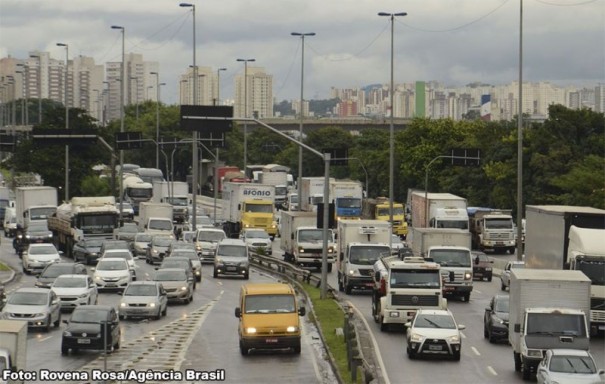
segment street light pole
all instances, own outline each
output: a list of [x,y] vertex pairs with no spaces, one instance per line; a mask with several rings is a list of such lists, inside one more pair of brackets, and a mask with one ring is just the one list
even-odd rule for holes
[[139,77],[133,76],[130,77],[131,80],[135,80],[136,88],[136,98],[135,102],[136,108],[136,123],[138,123],[139,117]]
[[225,71],[228,69],[226,68],[218,68],[217,71],[217,90],[216,95],[217,93],[216,101],[215,105],[220,105],[220,73],[221,71]]
[[[242,59],[238,58],[237,61],[240,62],[244,62],[244,67],[245,65],[244,72],[244,116],[248,120],[248,99],[247,95],[248,83],[247,67],[248,62],[254,62],[255,60],[254,58],[248,59]],[[247,164],[247,120],[244,120],[244,160],[243,165],[244,172],[246,172]]]
[[[390,79],[390,118],[389,141],[389,221],[393,226],[393,213],[394,191],[394,20],[396,16],[407,16],[406,12],[393,13],[379,12],[377,16],[385,16],[390,18],[391,28],[391,32]],[[389,245],[392,246],[392,238],[389,236]]]
[[159,130],[160,132],[159,125],[159,110],[160,92],[159,73],[157,72],[150,72],[151,75],[155,75],[156,79],[156,168],[159,169]]
[[[64,88],[64,95],[65,117],[65,129],[68,130],[69,128],[69,119],[68,96],[68,52],[69,46],[65,43],[57,43],[56,45],[61,47],[65,47],[66,53],[65,67]],[[69,145],[65,145],[65,189],[64,194],[65,198],[65,202],[69,202]]]
[[[198,185],[197,174],[198,176],[198,149],[197,151],[198,134],[196,130],[193,130],[192,137],[192,207],[193,211],[192,220],[192,230],[196,232],[196,221]],[[192,9],[193,29],[193,76],[193,105],[197,105],[197,76],[196,53],[196,34],[195,11],[195,4],[189,3],[180,3],[179,7],[189,7]]]
[[523,198],[522,192],[523,190],[523,152],[523,115],[522,92],[522,57],[523,51],[522,47],[523,37],[523,0],[520,0],[519,54],[519,68],[518,101],[519,103],[517,121],[517,140],[518,138],[517,153],[517,218],[516,222],[517,226],[517,260],[521,261],[524,254],[522,238]]
[[[300,119],[299,126],[299,141],[303,141],[304,108],[304,38],[307,36],[315,36],[314,32],[305,33],[293,32],[290,34],[293,36],[301,36],[301,76],[300,99],[299,115]],[[303,168],[302,164],[303,158],[303,148],[299,146],[298,151],[298,175],[297,179],[298,195],[298,210],[301,211],[302,183],[302,178]],[[324,200],[325,205],[330,203],[328,201]]]
[[[124,80],[125,76],[125,28],[121,26],[115,26],[115,25],[110,28],[121,30],[122,36],[122,62],[121,67],[120,86],[121,90],[120,95],[120,132],[124,132],[124,90],[125,84]],[[124,155],[123,150],[120,150],[120,154],[119,156],[120,160],[119,181],[119,219],[122,223],[123,213],[123,173]]]

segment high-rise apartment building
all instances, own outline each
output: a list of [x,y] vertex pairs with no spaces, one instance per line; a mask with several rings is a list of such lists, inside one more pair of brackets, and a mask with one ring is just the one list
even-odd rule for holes
[[[218,105],[218,99],[219,95],[218,88],[219,77],[218,72],[214,72],[210,67],[202,67],[198,66],[197,71],[197,79],[194,78],[195,75],[192,67],[188,68],[185,74],[180,76],[179,95],[180,104],[185,105],[193,105],[194,103],[193,93],[195,88],[197,95],[195,102],[196,105]],[[194,86],[194,81],[196,82],[195,87]]]
[[235,94],[234,117],[245,117],[246,105],[247,104],[248,117],[264,118],[273,117],[273,101],[272,84],[273,76],[266,73],[264,68],[247,66],[247,77],[245,80],[244,71],[235,77]]

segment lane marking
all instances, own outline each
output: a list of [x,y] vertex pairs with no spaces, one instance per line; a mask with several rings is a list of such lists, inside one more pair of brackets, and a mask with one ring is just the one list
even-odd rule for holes
[[473,346],[472,348],[471,346],[472,351],[478,356],[479,356],[481,355],[477,349]]
[[498,374],[494,369],[493,367],[489,366],[487,366],[488,372],[489,370],[491,374],[492,373],[495,376],[499,375]]
[[44,338],[37,339],[38,342],[43,342],[47,340],[52,338],[54,336],[48,336]]
[[460,332],[461,338],[465,339],[466,337],[464,333],[462,332]]

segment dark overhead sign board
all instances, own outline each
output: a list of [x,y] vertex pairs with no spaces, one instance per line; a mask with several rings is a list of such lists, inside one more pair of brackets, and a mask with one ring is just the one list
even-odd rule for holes
[[34,128],[31,132],[31,136],[35,144],[50,145],[86,145],[95,144],[97,141],[97,134],[95,130],[87,129],[44,129]]
[[115,144],[117,150],[141,149],[143,143],[142,132],[119,132],[115,134]]
[[330,165],[335,166],[344,166],[348,165],[348,148],[326,148],[321,151],[324,153],[330,153]]
[[0,134],[0,152],[14,152],[15,147],[16,143],[16,136],[14,135],[4,134]]
[[451,149],[451,157],[452,165],[461,166],[480,166],[480,149],[474,148],[461,148],[457,149]]
[[180,123],[181,129],[188,131],[196,131],[202,134],[211,134],[215,136],[226,133],[232,129],[233,106],[215,106],[181,105],[180,114],[181,118]]

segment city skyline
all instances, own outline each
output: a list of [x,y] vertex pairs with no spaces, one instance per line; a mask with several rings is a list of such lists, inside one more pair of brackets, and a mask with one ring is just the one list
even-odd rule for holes
[[[197,65],[213,68],[228,68],[221,75],[220,87],[221,99],[235,98],[235,78],[243,72],[243,64],[235,62],[238,57],[254,57],[257,65],[273,75],[273,96],[277,101],[300,99],[300,39],[290,36],[291,31],[314,32],[318,35],[305,39],[305,99],[329,99],[331,88],[360,88],[370,84],[386,84],[389,74],[389,51],[388,20],[377,16],[377,12],[407,12],[408,16],[395,19],[395,82],[436,81],[452,87],[470,83],[507,84],[518,79],[519,1],[501,0],[478,1],[462,0],[450,7],[437,0],[411,1],[404,5],[396,1],[385,1],[378,5],[369,0],[356,2],[354,8],[341,1],[323,3],[268,0],[252,7],[245,4],[196,3]],[[133,1],[81,1],[71,0],[59,2],[4,0],[0,6],[3,16],[0,22],[0,57],[26,57],[29,51],[48,51],[52,57],[61,60],[64,50],[56,46],[57,41],[69,44],[70,56],[91,56],[100,64],[120,61],[120,32],[110,30],[112,25],[124,26],[126,51],[144,56],[146,61],[157,62],[161,79],[168,84],[162,90],[162,101],[171,104],[179,103],[179,78],[191,63],[191,12],[177,3],[151,0],[142,5]],[[603,32],[605,2],[568,0],[531,1],[524,0],[524,82],[548,81],[558,85],[593,85],[605,81],[605,36]]]

